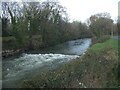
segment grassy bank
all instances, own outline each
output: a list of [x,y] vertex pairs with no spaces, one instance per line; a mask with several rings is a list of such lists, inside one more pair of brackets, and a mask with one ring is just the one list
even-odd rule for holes
[[69,63],[62,65],[54,70],[46,72],[40,72],[42,73],[38,75],[33,77],[31,80],[26,80],[22,82],[22,87],[26,88],[55,88],[53,87],[62,88],[83,88],[103,88],[107,87],[109,88],[114,87],[118,87],[118,48],[118,41],[116,40],[110,39],[102,43],[98,43],[93,45],[87,52],[86,54],[79,59],[70,61]]

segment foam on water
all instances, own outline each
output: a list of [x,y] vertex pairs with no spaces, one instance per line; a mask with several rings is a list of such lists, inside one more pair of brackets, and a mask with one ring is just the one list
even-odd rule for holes
[[[7,78],[17,76],[19,73],[19,75],[24,72],[27,72],[33,69],[40,68],[40,66],[44,65],[45,63],[46,65],[51,63],[54,62],[55,62],[55,64],[66,62],[68,61],[79,57],[78,55],[69,55],[59,54],[55,54],[49,53],[51,54],[23,54],[20,58],[14,59],[14,60],[13,62],[9,62],[8,60],[8,62],[11,66],[9,68],[5,68],[6,73],[9,73],[4,77]],[[7,62],[6,63],[7,65]]]
[[[43,50],[38,52],[33,52],[36,53],[45,53],[43,54],[22,54],[24,55],[17,57],[7,59],[9,60],[4,60],[2,63],[3,69],[2,67],[3,79],[3,87],[19,87],[21,81],[29,79],[34,76],[38,75],[43,71],[48,71],[52,69],[54,69],[62,64],[66,63],[71,60],[73,60],[80,57],[78,56],[84,54],[86,54],[85,53],[91,44],[91,39],[82,39],[78,40],[75,40],[66,42],[53,47],[47,48]],[[45,54],[46,53],[48,54]],[[14,59],[15,58],[17,59]]]

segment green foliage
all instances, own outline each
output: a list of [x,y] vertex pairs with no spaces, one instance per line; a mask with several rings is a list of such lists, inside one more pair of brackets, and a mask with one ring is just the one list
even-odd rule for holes
[[21,43],[20,45],[19,42],[15,39],[17,38],[10,36],[12,37],[2,37],[2,49],[4,50],[8,50],[6,49],[10,50],[14,50],[17,49],[21,47]]
[[101,37],[104,35],[111,35],[111,33],[113,29],[113,24],[114,26],[113,21],[108,13],[99,13],[101,14],[96,14],[90,17],[90,23],[91,21],[90,25],[90,29],[96,37],[100,38]]
[[103,43],[109,39],[110,39],[110,36],[109,36],[105,35],[107,36],[102,36],[102,37],[98,39],[96,43]]
[[2,36],[4,37],[5,36],[9,36],[10,35],[8,22],[10,21],[6,18],[2,18]]
[[[68,17],[65,8],[62,6],[57,2],[52,2],[46,1],[42,3],[36,2],[25,2],[21,3],[15,2],[3,2],[2,6],[3,8],[3,12],[7,12],[2,15],[2,26],[3,36],[10,37],[8,36],[12,36],[15,37],[17,44],[17,46],[21,46],[18,48],[36,49],[40,47],[45,47],[58,44],[59,43],[74,39],[83,38],[91,38],[92,36],[95,37],[99,38],[103,36],[104,35],[109,35],[111,34],[112,26],[116,27],[113,23],[111,18],[109,14],[105,13],[96,14],[90,17],[90,21],[89,25],[86,24],[79,21],[68,22]],[[37,35],[40,36],[40,40],[36,40],[31,37],[35,37],[33,36]],[[106,39],[102,39],[98,42],[102,42]],[[3,42],[5,46],[5,44],[8,44]],[[23,7],[20,6],[24,5],[23,6]],[[25,37],[27,36],[28,38]]]
[[[42,3],[36,2],[25,2],[20,4],[23,4],[23,7],[19,6],[21,5],[17,3],[19,2],[3,2],[3,10],[9,14],[10,15],[5,14],[2,18],[3,22],[3,36],[5,36],[9,37],[10,35],[16,38],[17,46],[19,45],[20,46],[19,48],[36,49],[40,47],[44,47],[58,44],[59,43],[69,40],[74,39],[89,37],[91,37],[91,35],[90,31],[85,23],[77,22],[79,21],[74,21],[71,23],[69,23],[67,19],[68,19],[65,9],[65,8],[58,3],[56,2],[52,2],[46,1]],[[40,36],[39,40],[34,39],[32,38],[36,35]],[[7,45],[7,43],[2,42],[5,44]],[[8,17],[11,17],[9,20]],[[9,31],[8,29],[9,26]],[[25,37],[27,36],[28,38]]]
[[3,42],[15,41],[15,37],[11,36],[9,37],[2,37]]
[[102,43],[111,38],[109,35],[105,35],[99,38],[95,37],[96,36],[92,37],[92,44],[101,43]]

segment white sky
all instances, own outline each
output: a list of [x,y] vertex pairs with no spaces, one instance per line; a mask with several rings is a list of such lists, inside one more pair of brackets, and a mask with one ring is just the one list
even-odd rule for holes
[[[99,13],[106,12],[110,13],[110,14],[114,20],[117,19],[118,13],[118,3],[120,0],[58,0],[62,6],[66,7],[67,8],[67,12],[69,16],[70,20],[71,21],[76,20],[84,22],[92,15]],[[31,2],[38,1],[45,1],[43,0],[0,0],[1,1],[33,1]]]
[[74,20],[78,20],[83,22],[85,21],[92,15],[103,12],[107,12],[110,13],[111,17],[112,15],[112,19],[116,19],[118,15],[118,3],[120,0],[59,0],[60,4],[66,7],[67,9],[67,13],[68,13],[71,20],[71,21]]

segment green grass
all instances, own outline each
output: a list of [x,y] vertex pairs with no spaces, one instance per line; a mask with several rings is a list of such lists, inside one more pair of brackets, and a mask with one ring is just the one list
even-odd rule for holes
[[98,43],[93,45],[90,49],[88,49],[87,53],[79,59],[73,60],[69,62],[66,64],[62,65],[54,70],[49,71],[45,72],[41,72],[40,74],[35,76],[30,80],[24,80],[22,83],[22,87],[27,88],[86,88],[84,87],[93,88],[112,88],[118,87],[118,41],[116,40],[110,39],[102,43]]
[[120,41],[114,39],[110,39],[105,42],[103,43],[98,43],[92,46],[90,49],[91,50],[95,52],[100,52],[100,51],[105,49],[106,48],[110,47],[115,50],[118,51],[116,50],[120,49],[119,47],[118,49],[118,43],[120,43]]

